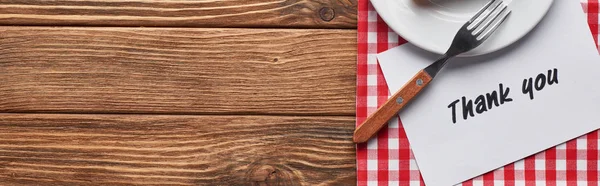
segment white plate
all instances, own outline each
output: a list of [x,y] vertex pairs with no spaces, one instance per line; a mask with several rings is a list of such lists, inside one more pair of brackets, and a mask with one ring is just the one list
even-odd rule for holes
[[[373,6],[381,18],[387,23],[389,27],[403,38],[415,45],[428,51],[440,54],[445,53],[451,43],[456,31],[482,7],[489,0],[370,0]],[[503,24],[491,37],[478,47],[468,52],[460,56],[472,56],[481,55],[493,52],[503,48],[518,40],[527,34],[545,15],[548,10],[551,6],[553,0],[503,0],[510,5],[507,7],[512,10],[511,14]],[[425,3],[420,5],[419,1]]]

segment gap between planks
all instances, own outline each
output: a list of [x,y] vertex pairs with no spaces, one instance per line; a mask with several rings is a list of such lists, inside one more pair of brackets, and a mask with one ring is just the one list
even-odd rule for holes
[[51,115],[126,115],[149,116],[213,116],[217,117],[228,116],[253,116],[276,117],[354,117],[357,115],[351,114],[284,114],[286,113],[278,114],[248,113],[124,113],[120,112],[108,113],[102,113],[88,112],[90,113],[82,112],[0,112],[0,116],[4,114],[36,115],[42,114]]

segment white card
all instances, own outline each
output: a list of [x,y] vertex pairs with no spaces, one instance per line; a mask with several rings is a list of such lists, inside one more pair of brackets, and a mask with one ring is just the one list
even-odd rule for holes
[[[485,56],[469,58],[453,58],[423,92],[399,113],[419,168],[427,186],[445,186],[457,184],[585,134],[600,128],[600,59],[579,1],[565,0],[555,0],[551,9],[541,23],[526,37],[504,50]],[[391,93],[394,93],[417,72],[434,61],[439,55],[430,54],[410,44],[405,44],[379,54],[378,59]],[[463,116],[463,95],[467,103],[472,99],[472,118],[467,110],[467,120]],[[528,91],[523,93],[523,81],[532,77],[532,100]],[[452,109],[448,106],[456,100],[455,124],[452,119]],[[483,95],[483,101],[477,99],[479,95]]]

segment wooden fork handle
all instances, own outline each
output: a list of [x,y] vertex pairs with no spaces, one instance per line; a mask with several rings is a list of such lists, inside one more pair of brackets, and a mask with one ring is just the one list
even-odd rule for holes
[[379,108],[372,114],[354,131],[353,140],[356,143],[362,143],[367,141],[373,136],[394,116],[406,105],[425,87],[429,84],[432,79],[432,77],[423,70],[421,70],[408,82],[399,90],[391,97]]

